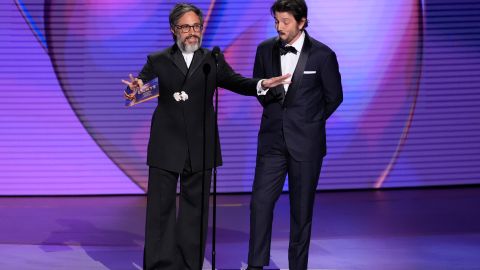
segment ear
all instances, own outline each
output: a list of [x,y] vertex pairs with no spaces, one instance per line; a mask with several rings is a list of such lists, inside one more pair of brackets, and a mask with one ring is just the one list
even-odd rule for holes
[[304,28],[306,23],[306,19],[307,20],[304,16],[299,23],[299,30],[305,29]]
[[173,35],[175,35],[175,32],[173,27],[171,27],[170,30]]

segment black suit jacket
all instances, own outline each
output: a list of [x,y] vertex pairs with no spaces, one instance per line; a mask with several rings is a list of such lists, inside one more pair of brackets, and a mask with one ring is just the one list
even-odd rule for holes
[[[175,45],[162,51],[151,54],[147,57],[147,61],[138,77],[146,82],[158,77],[159,85],[159,91],[158,104],[154,112],[151,123],[150,139],[148,144],[147,165],[177,172],[182,172],[187,155],[190,155],[192,172],[203,170],[203,122],[205,83],[205,68],[209,69],[206,91],[206,157],[205,161],[207,169],[214,167],[214,126],[215,120],[214,116],[213,99],[215,84],[215,74],[216,66],[213,58],[209,50],[202,48],[196,51],[189,69],[188,69],[180,50]],[[256,96],[256,85],[259,80],[247,79],[234,72],[221,54],[219,58],[218,71],[218,86],[245,95]],[[190,96],[187,101],[176,102],[172,94],[184,91]],[[217,140],[217,160],[216,167],[222,164],[219,139]]]
[[[321,159],[326,153],[326,142],[325,123],[343,100],[341,80],[336,54],[328,47],[306,34],[305,41],[290,85],[286,95],[283,85],[270,89],[266,96],[260,96],[259,100],[264,108],[260,127],[258,145],[258,156],[266,153],[280,140],[284,139],[290,155],[297,161],[315,161]],[[280,44],[279,38],[272,38],[263,42],[258,46],[255,61],[253,77],[260,78],[268,78],[281,75],[281,68],[279,48]]]

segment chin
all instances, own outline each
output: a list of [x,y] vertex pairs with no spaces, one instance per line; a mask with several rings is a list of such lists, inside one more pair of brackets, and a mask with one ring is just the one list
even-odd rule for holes
[[287,43],[289,42],[288,37],[289,36],[284,35],[280,35],[279,37],[282,42]]
[[199,43],[196,43],[192,45],[189,44],[185,46],[184,50],[189,53],[192,53],[199,49],[200,46]]

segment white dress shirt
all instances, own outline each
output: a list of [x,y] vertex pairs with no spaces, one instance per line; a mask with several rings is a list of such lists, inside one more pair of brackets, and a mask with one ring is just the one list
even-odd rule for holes
[[[294,72],[298,62],[305,38],[305,34],[302,30],[301,36],[292,44],[287,44],[286,47],[290,46],[294,47],[297,51],[297,53],[296,54],[292,53],[288,53],[284,55],[281,55],[281,65],[282,75],[289,74],[293,75]],[[285,92],[289,91],[288,90],[289,84],[284,84]]]
[[182,54],[186,63],[187,67],[188,68],[189,68],[191,63],[193,59],[194,54],[193,52],[191,53],[183,52],[182,50]]

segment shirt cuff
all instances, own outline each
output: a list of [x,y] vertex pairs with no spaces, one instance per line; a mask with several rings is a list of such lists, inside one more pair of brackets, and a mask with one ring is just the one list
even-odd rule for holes
[[269,89],[264,90],[261,85],[262,81],[264,81],[264,79],[260,80],[259,80],[257,84],[257,95],[260,96],[266,95],[266,93],[267,93]]

